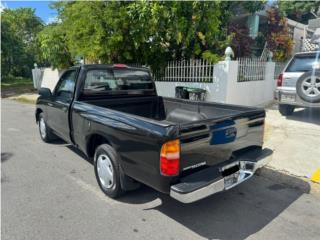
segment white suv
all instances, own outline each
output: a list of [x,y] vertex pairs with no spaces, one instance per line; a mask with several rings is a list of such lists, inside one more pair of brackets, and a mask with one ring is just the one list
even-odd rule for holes
[[275,91],[275,98],[279,104],[279,110],[281,114],[285,116],[290,115],[294,112],[295,107],[307,107],[309,108],[316,107],[320,108],[320,53],[317,59],[317,52],[306,52],[304,53],[299,53],[295,54],[293,58],[289,62],[282,73],[279,76],[277,80],[277,87]]

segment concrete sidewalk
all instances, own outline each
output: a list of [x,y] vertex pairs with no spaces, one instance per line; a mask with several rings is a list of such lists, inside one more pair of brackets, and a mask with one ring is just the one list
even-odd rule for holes
[[297,109],[292,116],[284,117],[280,115],[276,105],[275,105],[267,109],[266,127],[265,130],[265,146],[274,150],[273,159],[269,165],[270,167],[283,172],[304,178],[310,179],[320,167],[320,109]]

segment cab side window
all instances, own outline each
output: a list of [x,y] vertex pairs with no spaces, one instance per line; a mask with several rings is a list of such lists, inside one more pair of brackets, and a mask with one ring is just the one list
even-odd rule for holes
[[60,79],[55,91],[55,96],[60,97],[66,99],[72,99],[75,88],[76,72],[78,71],[74,70],[69,70],[65,72]]

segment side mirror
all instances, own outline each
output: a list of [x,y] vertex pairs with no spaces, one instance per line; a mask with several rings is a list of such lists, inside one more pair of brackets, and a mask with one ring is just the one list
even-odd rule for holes
[[48,98],[52,96],[51,90],[48,88],[40,88],[39,93],[39,95],[43,97]]

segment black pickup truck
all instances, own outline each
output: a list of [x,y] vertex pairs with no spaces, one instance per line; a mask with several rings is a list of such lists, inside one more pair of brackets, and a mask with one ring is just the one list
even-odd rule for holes
[[52,141],[55,137],[59,137],[81,150],[89,159],[93,159],[96,178],[101,190],[107,195],[114,198],[126,191],[136,189],[141,182],[184,203],[193,202],[218,192],[227,190],[250,178],[258,168],[269,162],[272,150],[262,148],[263,143],[265,111],[261,109],[216,103],[200,102],[157,96],[155,84],[148,69],[131,67],[121,64],[114,65],[85,65],[72,67],[62,74],[53,92],[46,88],[41,88],[39,92],[40,96],[37,101],[35,116],[38,124],[41,138],[46,142]]

